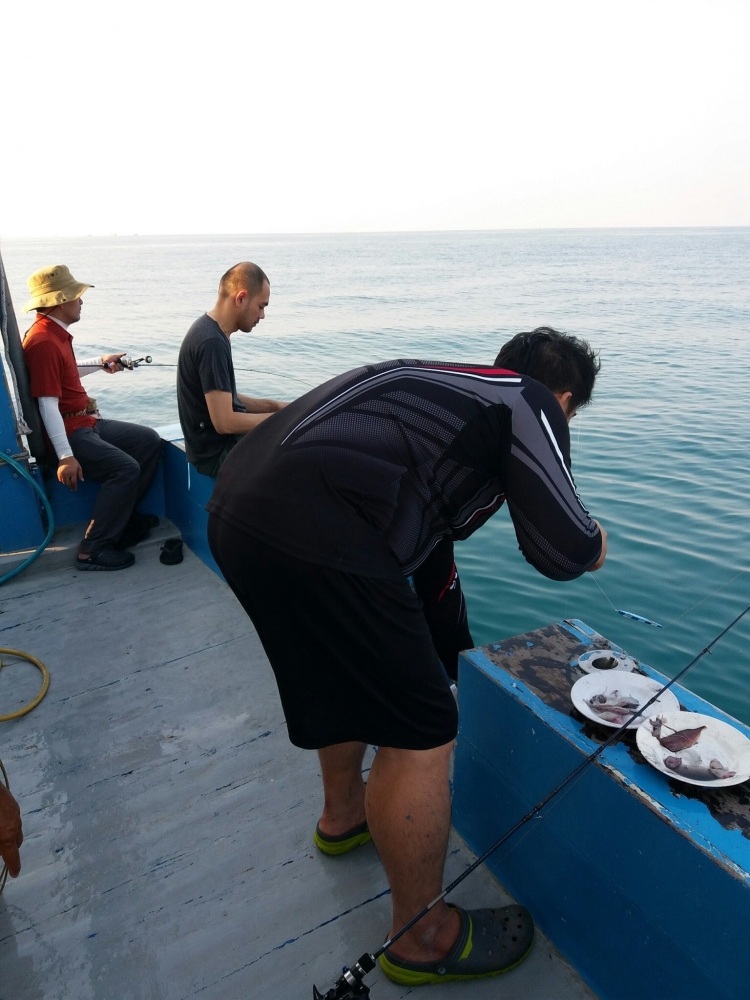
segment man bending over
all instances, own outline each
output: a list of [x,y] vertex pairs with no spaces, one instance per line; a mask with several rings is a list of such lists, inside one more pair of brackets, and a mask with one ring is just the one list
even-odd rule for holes
[[[591,397],[599,362],[586,343],[549,330],[524,335],[550,351],[535,379],[508,369],[502,359],[493,366],[406,360],[387,361],[350,371],[305,394],[242,440],[222,467],[209,508],[208,540],[221,571],[252,620],[273,668],[292,744],[319,752],[325,803],[312,839],[318,849],[335,858],[373,838],[385,870],[393,899],[390,937],[440,895],[451,820],[449,770],[458,712],[444,662],[453,660],[469,634],[459,600],[442,605],[440,584],[451,587],[452,543],[468,538],[505,503],[523,556],[543,575],[563,582],[604,565],[607,536],[578,497],[570,469],[569,420]],[[379,958],[387,977],[406,986],[496,975],[522,962],[531,947],[534,930],[531,915],[521,906],[469,910],[440,901]],[[363,755],[368,743],[378,747],[366,785],[361,776]],[[430,612],[408,581],[412,576],[419,592],[433,594]],[[561,368],[564,380],[542,384]],[[428,572],[430,557],[440,546],[441,556]]]

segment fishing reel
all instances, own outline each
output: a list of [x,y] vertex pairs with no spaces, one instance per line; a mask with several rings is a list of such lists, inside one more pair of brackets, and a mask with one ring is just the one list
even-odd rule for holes
[[148,355],[144,357],[136,359],[131,358],[128,354],[119,359],[117,363],[128,370],[133,370],[142,364],[152,364],[152,357]]
[[357,998],[369,998],[370,990],[362,981],[365,975],[371,971],[375,965],[374,957],[368,953],[364,953],[351,969],[345,968],[340,978],[333,987],[323,994],[314,986],[313,1000],[357,1000]]

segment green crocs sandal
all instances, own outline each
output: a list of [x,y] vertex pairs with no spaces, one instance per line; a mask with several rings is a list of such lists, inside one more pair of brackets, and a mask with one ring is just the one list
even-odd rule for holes
[[313,838],[315,845],[320,851],[329,856],[338,856],[349,852],[359,846],[368,842],[372,839],[366,821],[341,835],[331,836],[322,833],[318,823]]
[[446,957],[433,963],[410,963],[397,958],[386,951],[378,958],[381,968],[389,979],[401,985],[410,986],[477,979],[498,975],[517,967],[530,952],[534,935],[534,924],[528,911],[521,906],[513,905],[495,909],[465,910],[457,906],[450,906],[461,915],[461,928],[455,945]]

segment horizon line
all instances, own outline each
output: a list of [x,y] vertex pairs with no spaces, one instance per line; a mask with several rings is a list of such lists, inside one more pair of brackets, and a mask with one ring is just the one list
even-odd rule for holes
[[18,234],[0,235],[0,241],[9,240],[86,239],[94,238],[146,237],[150,238],[171,237],[221,237],[336,236],[436,235],[443,233],[468,234],[474,233],[555,232],[578,232],[648,230],[658,231],[675,230],[748,229],[750,225],[715,225],[628,225],[519,227],[466,229],[462,228],[434,229],[353,230],[305,230],[202,232],[157,232],[131,231],[127,232],[111,231],[24,235]]

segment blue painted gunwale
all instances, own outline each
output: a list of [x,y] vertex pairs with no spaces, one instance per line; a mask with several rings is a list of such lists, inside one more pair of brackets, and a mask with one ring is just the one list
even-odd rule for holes
[[[750,913],[750,847],[745,826],[722,822],[712,813],[733,802],[747,815],[748,787],[708,790],[666,778],[642,760],[630,733],[610,747],[487,862],[489,868],[534,915],[536,922],[603,1000],[708,1000],[745,1000],[750,982],[750,951],[740,944]],[[473,851],[480,855],[551,792],[600,744],[591,736],[603,728],[551,706],[502,665],[505,659],[509,665],[520,642],[533,654],[537,647],[549,659],[545,636],[533,633],[462,654],[459,676],[460,729],[455,762],[454,825]],[[749,729],[677,685],[673,689],[684,708],[724,719],[750,737]],[[560,658],[561,673],[570,672],[577,655],[593,645],[580,631],[560,623],[559,636],[569,636],[570,653]],[[667,679],[646,664],[637,664],[643,672],[663,682]]]

